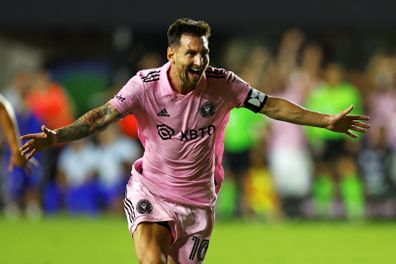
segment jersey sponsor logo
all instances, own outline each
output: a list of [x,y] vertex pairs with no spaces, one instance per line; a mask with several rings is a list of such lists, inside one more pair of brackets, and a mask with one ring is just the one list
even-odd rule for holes
[[253,88],[250,88],[249,91],[248,95],[244,103],[244,106],[250,110],[256,113],[260,111],[264,106],[267,100],[268,96],[261,92]]
[[168,113],[166,108],[164,108],[160,110],[157,114],[157,116],[165,116],[169,117],[170,116],[169,113]]
[[[197,129],[189,129],[181,130],[180,132],[180,136],[179,140],[185,142],[199,138],[203,138],[206,136],[210,137],[212,135],[216,132],[216,127],[213,125],[209,125],[209,126]],[[175,130],[167,125],[163,124],[161,125],[157,125],[157,129],[158,133],[162,140],[170,140],[175,134]]]
[[202,117],[207,118],[213,116],[213,115],[215,112],[215,105],[211,102],[206,102],[202,104],[199,109],[199,113],[200,113]]
[[159,80],[160,76],[160,70],[153,70],[155,71],[151,71],[146,75],[140,78],[144,81],[142,82],[148,82],[155,81]]
[[180,141],[184,141],[185,142],[199,138],[204,138],[206,134],[208,137],[215,133],[216,129],[217,128],[213,125],[208,125],[210,126],[198,129],[194,129],[182,130],[181,133]]
[[139,200],[136,206],[136,210],[141,214],[150,214],[152,212],[153,208],[151,202],[146,199],[143,199]]
[[118,95],[115,95],[115,97],[118,101],[123,102],[127,99],[120,94],[116,94]]
[[164,124],[160,125],[157,125],[157,128],[158,134],[161,138],[163,140],[170,140],[175,133],[174,129]]

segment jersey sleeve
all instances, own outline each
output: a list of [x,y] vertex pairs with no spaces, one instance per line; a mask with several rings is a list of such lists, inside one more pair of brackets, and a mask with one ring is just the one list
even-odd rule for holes
[[240,78],[232,72],[228,72],[226,78],[226,84],[230,87],[228,95],[232,103],[231,107],[244,107],[256,113],[260,111],[264,106],[268,98],[268,96],[260,91],[252,87],[246,82]]
[[109,102],[123,117],[129,114],[136,114],[137,109],[141,108],[141,101],[142,87],[142,83],[137,75],[133,76],[123,87]]
[[232,72],[228,72],[226,78],[226,82],[229,88],[227,95],[232,103],[232,107],[239,107],[243,106],[246,98],[249,92],[250,85],[235,74]]

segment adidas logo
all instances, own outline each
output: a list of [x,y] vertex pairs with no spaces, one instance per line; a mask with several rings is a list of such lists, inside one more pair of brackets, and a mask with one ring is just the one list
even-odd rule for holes
[[169,117],[170,116],[167,111],[166,108],[164,108],[160,110],[157,114],[157,116],[168,116]]

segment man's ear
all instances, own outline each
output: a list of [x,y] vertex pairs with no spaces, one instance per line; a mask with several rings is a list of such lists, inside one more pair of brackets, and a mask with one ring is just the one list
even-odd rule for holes
[[167,57],[168,61],[172,63],[173,65],[174,61],[175,52],[174,49],[172,47],[168,47],[167,50]]

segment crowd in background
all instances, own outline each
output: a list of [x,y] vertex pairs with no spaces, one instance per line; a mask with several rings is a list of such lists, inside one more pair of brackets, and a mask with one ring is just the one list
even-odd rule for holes
[[[328,48],[306,37],[302,30],[291,29],[284,32],[275,47],[253,38],[231,38],[222,49],[222,58],[213,66],[221,66],[236,73],[254,87],[269,95],[283,97],[313,110],[329,113],[336,113],[354,104],[353,113],[369,115],[371,128],[367,134],[355,140],[323,129],[299,126],[273,120],[241,108],[232,110],[225,136],[225,151],[223,163],[225,170],[225,180],[217,202],[217,216],[224,219],[249,218],[268,220],[287,218],[360,219],[382,218],[396,219],[396,52],[379,46],[370,53],[366,60],[358,66],[345,63],[340,56],[329,56]],[[128,116],[119,123],[92,137],[50,149],[36,155],[39,166],[29,172],[16,168],[11,172],[6,171],[6,164],[9,153],[1,137],[0,208],[4,215],[11,219],[25,216],[37,219],[45,215],[69,214],[76,215],[121,214],[124,187],[130,175],[131,163],[141,155],[143,150],[137,138],[136,122],[133,116]],[[57,128],[68,124],[88,109],[81,108],[98,106],[111,98],[120,87],[119,82],[112,84],[102,80],[113,79],[102,72],[103,67],[90,65],[88,70],[73,74],[61,74],[59,68],[14,67],[5,86],[0,91],[13,105],[21,134],[38,132],[42,123],[51,128]],[[165,58],[164,49],[144,53],[134,64],[135,69],[161,66]],[[103,89],[87,88],[93,84],[100,85]],[[93,76],[89,81],[83,77]],[[130,78],[135,72],[127,73]]]

